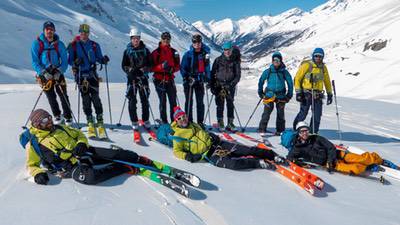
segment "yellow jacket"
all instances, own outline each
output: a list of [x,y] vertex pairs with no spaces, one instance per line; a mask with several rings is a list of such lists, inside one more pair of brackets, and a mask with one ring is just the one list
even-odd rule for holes
[[[319,91],[323,91],[325,86],[326,91],[328,94],[332,94],[332,88],[329,74],[326,65],[324,64],[321,66],[316,65],[313,61],[309,60],[302,63],[299,68],[294,79],[294,82],[296,93],[304,92],[302,91],[307,90],[313,90],[312,89]],[[311,78],[310,74],[314,74],[313,75],[314,84],[311,83],[310,78]]]
[[211,148],[212,142],[211,138],[208,133],[197,124],[192,122],[188,126],[187,128],[180,128],[175,121],[170,125],[174,132],[173,147],[173,152],[176,157],[181,159],[185,159],[187,153],[190,152],[193,154],[202,154],[206,152]]
[[[56,154],[59,154],[59,157],[64,160],[69,160],[73,165],[77,162],[76,158],[72,156],[72,151],[78,143],[85,143],[88,147],[88,141],[84,134],[80,130],[66,126],[62,125],[63,129],[57,128],[53,131],[48,131],[42,130],[32,127],[29,130],[32,135],[36,136],[38,143],[43,146],[52,151]],[[37,174],[45,171],[46,170],[40,167],[41,160],[39,155],[35,151],[29,142],[26,146],[27,157],[26,158],[26,165],[29,172],[31,176],[35,176]]]

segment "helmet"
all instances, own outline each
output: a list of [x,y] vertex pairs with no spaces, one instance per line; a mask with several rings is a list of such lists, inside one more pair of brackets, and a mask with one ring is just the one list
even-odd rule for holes
[[296,130],[298,131],[302,128],[306,128],[309,129],[309,127],[308,123],[305,122],[305,121],[302,121],[298,122],[296,126]]
[[79,31],[80,33],[84,32],[85,33],[89,33],[90,31],[90,26],[87,24],[81,24],[79,27]]
[[231,49],[232,49],[232,42],[230,41],[228,41],[224,43],[222,47],[224,50]]
[[138,29],[134,27],[135,28],[131,28],[129,35],[130,37],[135,36],[139,36],[140,38],[141,34],[141,31]]
[[169,39],[170,41],[171,37],[171,34],[168,32],[163,32],[161,35],[161,39]]
[[50,27],[51,28],[54,30],[55,30],[55,26],[53,22],[49,21],[45,21],[47,22],[44,22],[43,26],[43,30]]
[[193,35],[192,38],[192,43],[195,43],[202,42],[202,36],[199,34],[197,33]]
[[323,49],[321,48],[315,48],[312,54],[312,59],[313,59],[315,55],[321,55],[323,59],[325,55],[325,54]]

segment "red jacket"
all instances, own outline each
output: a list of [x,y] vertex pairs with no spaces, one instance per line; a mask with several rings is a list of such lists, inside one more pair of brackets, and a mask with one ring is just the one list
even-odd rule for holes
[[[158,45],[160,46],[151,53],[151,57],[153,62],[152,72],[154,72],[154,75],[153,75],[156,80],[164,80],[168,81],[174,79],[174,73],[180,70],[180,60],[178,52],[174,49],[168,45],[169,46],[163,46],[160,44]],[[168,71],[164,70],[162,65],[164,61],[167,61],[169,66],[174,69],[171,70],[173,71]]]

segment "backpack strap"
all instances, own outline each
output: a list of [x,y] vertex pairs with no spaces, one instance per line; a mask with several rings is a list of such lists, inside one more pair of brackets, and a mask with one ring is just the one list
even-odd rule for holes
[[[42,54],[44,50],[47,50],[47,54],[48,60],[49,60],[51,64],[52,63],[51,61],[50,52],[51,48],[50,48],[45,49],[44,47],[44,43],[40,38],[38,35],[37,40],[39,44],[38,56],[40,60]],[[57,55],[58,59],[60,60],[61,57],[59,51],[58,41],[59,40],[55,41],[53,45]]]

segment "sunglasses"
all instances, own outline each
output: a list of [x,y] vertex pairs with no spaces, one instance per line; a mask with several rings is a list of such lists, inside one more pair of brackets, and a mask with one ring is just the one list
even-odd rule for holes
[[193,44],[200,43],[202,42],[200,41],[192,41]]
[[315,54],[314,57],[315,58],[323,58],[323,56],[319,54]]
[[277,62],[280,63],[281,62],[279,58],[275,58],[274,57],[273,62]]
[[185,121],[186,119],[186,115],[183,115],[176,120],[178,121]]
[[48,116],[48,117],[43,118],[40,122],[36,124],[38,128],[39,127],[43,127],[42,128],[47,126],[48,125],[51,120],[52,122],[52,116]]
[[306,133],[310,131],[307,129],[302,129],[298,132],[301,133]]

